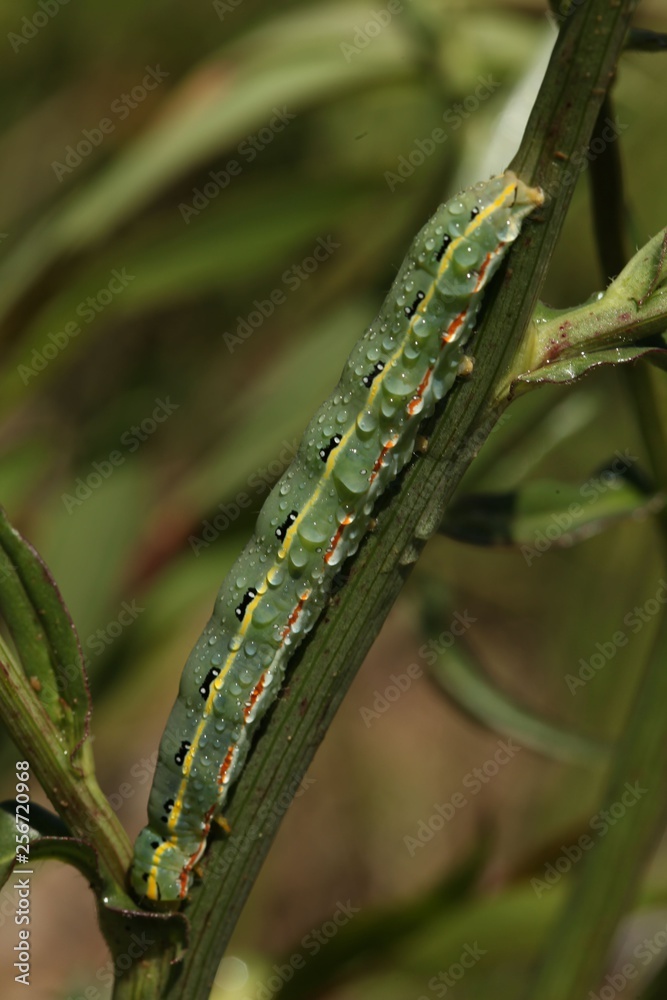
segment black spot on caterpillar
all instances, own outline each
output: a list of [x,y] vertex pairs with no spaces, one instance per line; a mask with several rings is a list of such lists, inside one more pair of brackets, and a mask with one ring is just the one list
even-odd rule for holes
[[292,510],[285,520],[283,524],[276,528],[275,533],[276,537],[281,541],[285,539],[287,532],[292,524],[295,522],[298,516],[298,511]]
[[447,233],[443,238],[439,249],[435,256],[436,262],[440,262],[446,251],[452,242],[452,238]]
[[213,667],[208,672],[202,684],[199,688],[199,693],[205,701],[208,698],[210,687],[214,679],[220,674],[220,667]]
[[241,621],[243,620],[245,613],[247,607],[257,595],[257,590],[251,587],[246,591],[240,604],[236,607],[235,612],[237,618]]
[[173,809],[175,803],[173,798],[166,800],[163,804],[163,810],[164,814],[163,818],[163,822],[167,822],[169,815]]
[[371,373],[362,377],[362,383],[368,388],[370,388],[374,380],[379,373],[383,371],[384,367],[384,362],[380,361],[374,367]]
[[326,462],[332,450],[340,444],[342,439],[341,435],[335,434],[330,440],[327,445],[319,450],[319,456],[323,462]]
[[415,314],[419,305],[425,298],[425,294],[423,291],[419,291],[416,296],[411,306],[406,306],[404,311],[405,315],[408,319],[412,318]]
[[191,745],[190,741],[183,740],[178,751],[176,753],[174,758],[175,762],[178,766],[182,766],[186,755]]

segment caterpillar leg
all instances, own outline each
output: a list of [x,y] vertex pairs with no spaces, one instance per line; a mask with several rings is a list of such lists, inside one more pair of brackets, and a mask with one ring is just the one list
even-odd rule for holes
[[457,377],[465,378],[470,376],[472,374],[474,367],[474,358],[464,354],[459,363],[457,371]]
[[221,813],[214,818],[214,822],[222,829],[225,834],[230,835],[232,831],[231,832],[231,827],[225,817]]

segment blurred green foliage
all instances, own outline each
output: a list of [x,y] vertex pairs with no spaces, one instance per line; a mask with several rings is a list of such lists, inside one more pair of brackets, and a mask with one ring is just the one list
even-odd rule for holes
[[[268,486],[284,468],[311,413],[334,385],[349,349],[377,310],[411,237],[438,202],[458,188],[505,166],[517,146],[553,36],[541,2],[472,3],[411,0],[376,32],[379,5],[352,2],[264,3],[64,4],[29,5],[7,0],[0,11],[0,35],[7,41],[0,71],[0,351],[0,501],[52,570],[80,632],[93,692],[97,767],[103,784],[131,835],[142,825],[150,765],[188,651],[208,615],[217,586],[248,537]],[[464,776],[495,753],[497,739],[460,717],[423,678],[371,726],[360,714],[412,660],[423,666],[422,588],[445,594],[434,634],[446,630],[457,608],[476,618],[466,642],[491,678],[524,708],[595,741],[617,737],[656,623],[652,614],[636,629],[637,610],[656,595],[663,574],[651,521],[631,519],[573,549],[551,547],[529,559],[517,550],[477,549],[440,537],[433,539],[312,768],[316,785],[294,805],[241,921],[234,947],[260,985],[270,974],[270,955],[287,952],[349,897],[362,909],[419,893],[465,856],[484,825],[494,831],[481,893],[421,924],[409,947],[381,956],[336,996],[438,996],[429,982],[476,937],[489,953],[455,988],[460,1000],[512,994],[542,937],[560,886],[542,900],[528,882],[588,826],[600,787],[601,770],[553,762],[525,752],[422,849],[410,854],[404,839],[460,788]],[[508,490],[529,479],[561,479],[577,486],[618,451],[646,464],[623,372],[606,369],[570,389],[548,387],[515,403],[492,435],[461,490]],[[622,60],[614,93],[627,186],[627,208],[638,246],[667,222],[664,112],[667,63],[662,56],[629,53]],[[550,305],[572,306],[606,284],[594,253],[585,171],[544,294]],[[93,983],[104,955],[99,939],[75,948],[45,931],[34,967],[65,996]],[[581,689],[566,684],[620,629],[627,639]],[[665,905],[666,874],[663,854],[655,860],[646,899]],[[643,4],[641,25],[667,31],[666,11],[657,1]],[[38,903],[53,925],[67,881]],[[228,982],[223,973],[218,997],[243,997]],[[16,751],[5,742],[1,757],[9,771]]]

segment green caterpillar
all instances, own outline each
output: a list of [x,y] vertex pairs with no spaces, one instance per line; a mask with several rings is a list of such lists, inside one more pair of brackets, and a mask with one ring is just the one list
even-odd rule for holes
[[177,901],[187,897],[196,863],[203,854],[212,821],[219,815],[228,791],[243,766],[256,725],[278,694],[288,659],[321,614],[339,566],[356,551],[367,530],[377,498],[411,458],[419,426],[452,386],[480,305],[482,291],[518,232],[523,219],[545,200],[541,189],[529,187],[509,171],[460,194],[441,206],[416,237],[379,314],[352,351],[335,392],[309,423],[294,462],[270,493],[258,517],[255,534],[224,580],[211,618],[188,659],[162,742],[148,808],[149,821],[136,840],[131,880],[135,894],[153,901]]

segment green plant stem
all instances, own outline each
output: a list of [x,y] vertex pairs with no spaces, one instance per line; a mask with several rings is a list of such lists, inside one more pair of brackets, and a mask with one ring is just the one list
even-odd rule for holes
[[619,274],[630,256],[626,248],[627,241],[625,223],[623,177],[620,144],[617,137],[615,141],[607,141],[604,136],[609,121],[614,119],[613,105],[609,93],[603,102],[592,139],[605,144],[602,153],[592,158],[590,169],[590,185],[596,242],[605,284]]
[[3,683],[0,687],[2,714],[11,737],[18,747],[30,747],[30,764],[42,786],[73,835],[95,843],[102,877],[122,888],[131,856],[131,846],[126,833],[94,778],[90,745],[85,741],[74,759],[62,766],[68,754],[30,688],[23,673],[6,650],[0,649],[0,669],[3,674]]
[[[645,363],[640,363],[625,368],[625,375],[631,398],[640,427],[644,443],[648,453],[650,468],[656,486],[663,491],[667,491],[667,435],[665,431],[667,424],[667,395],[663,389],[661,397],[655,382],[658,371]],[[667,562],[667,511],[663,510],[659,515],[659,520],[664,556]],[[664,386],[664,373],[661,373],[661,381]]]

